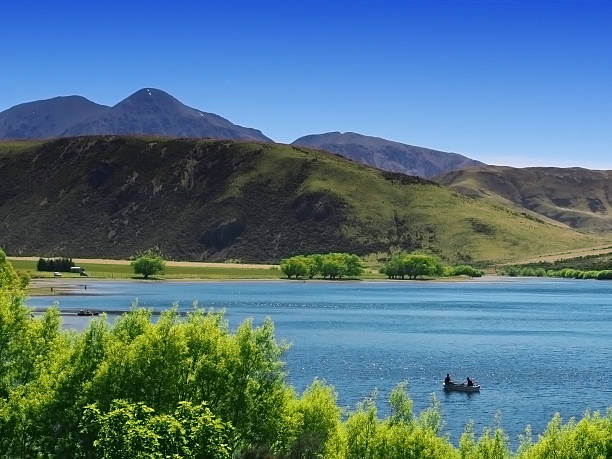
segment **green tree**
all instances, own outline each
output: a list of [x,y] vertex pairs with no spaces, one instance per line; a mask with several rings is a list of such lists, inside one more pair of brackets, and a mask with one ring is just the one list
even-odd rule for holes
[[165,262],[159,251],[149,249],[149,250],[139,253],[131,263],[135,274],[142,274],[146,280],[150,276],[158,274],[163,274],[165,271]]
[[308,276],[311,279],[320,274],[323,278],[336,279],[340,279],[344,277],[359,277],[363,272],[363,267],[361,263],[361,259],[355,254],[341,253],[329,253],[327,254],[313,254],[308,256],[298,255],[288,258],[282,260],[280,266],[283,272],[288,278],[295,277],[295,278]]
[[283,259],[280,264],[280,268],[283,273],[289,278],[293,277],[297,278],[309,275],[309,264],[311,264],[307,257],[302,255],[298,255],[289,258]]
[[318,275],[320,275],[323,261],[322,255],[318,254],[307,255],[308,277],[311,279]]
[[357,277],[363,274],[364,269],[360,259],[357,255],[351,254],[345,254],[344,259],[344,263],[346,267],[345,271],[345,275],[349,277]]
[[420,254],[409,254],[401,253],[394,256],[381,268],[380,272],[387,275],[390,278],[399,278],[404,279],[407,275],[409,279],[415,279],[420,276],[440,276],[445,272],[442,264],[438,258],[432,255]]

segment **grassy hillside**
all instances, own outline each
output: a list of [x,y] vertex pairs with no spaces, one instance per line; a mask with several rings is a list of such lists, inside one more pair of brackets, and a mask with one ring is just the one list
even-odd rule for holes
[[15,154],[30,150],[32,150],[41,145],[45,141],[31,140],[14,140],[10,141],[0,141],[0,155],[5,156],[11,154]]
[[438,182],[469,196],[487,199],[528,209],[538,214],[580,230],[598,233],[612,233],[612,171],[600,171],[577,168],[517,168],[494,166],[487,166],[481,168],[451,172],[436,178]]
[[379,171],[333,155],[300,147],[263,143],[205,140],[176,140],[105,136],[55,140],[17,154],[7,149],[0,156],[0,244],[12,255],[27,255],[89,257],[127,257],[137,250],[157,245],[171,258],[198,260],[238,259],[244,261],[272,262],[296,253],[350,251],[362,254],[387,251],[392,248],[433,250],[451,261],[470,260],[499,262],[603,243],[602,238],[547,223],[500,205],[459,195],[448,188],[417,178]]

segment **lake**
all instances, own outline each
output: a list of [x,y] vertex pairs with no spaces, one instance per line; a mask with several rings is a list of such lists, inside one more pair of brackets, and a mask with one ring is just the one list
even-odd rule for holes
[[[587,409],[604,411],[612,405],[612,281],[514,278],[482,279],[463,282],[295,282],[112,282],[80,281],[73,295],[28,298],[29,305],[40,308],[59,300],[61,310],[96,309],[111,312],[125,311],[136,298],[141,306],[162,310],[178,302],[180,310],[189,310],[195,300],[204,308],[224,309],[232,329],[249,316],[258,324],[269,316],[275,323],[277,337],[292,342],[292,347],[285,356],[289,380],[300,392],[317,377],[335,385],[341,405],[351,407],[378,388],[380,414],[387,414],[387,400],[390,390],[403,379],[408,381],[416,412],[426,408],[433,392],[440,398],[447,430],[455,444],[469,419],[473,419],[478,434],[484,426],[492,426],[496,412],[501,412],[503,427],[515,447],[517,437],[529,423],[535,433],[541,433],[557,410],[566,419],[572,416],[581,417]],[[445,393],[440,388],[447,371],[459,382],[469,376],[483,387],[478,394]],[[65,326],[81,328],[87,324],[88,318],[65,315]]]

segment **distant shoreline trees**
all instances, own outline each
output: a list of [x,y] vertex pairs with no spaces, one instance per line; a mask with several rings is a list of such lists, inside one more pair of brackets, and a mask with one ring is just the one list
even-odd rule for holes
[[298,255],[281,260],[280,269],[289,279],[294,278],[302,278],[306,277],[312,279],[317,276],[321,276],[324,279],[340,279],[348,277],[352,278],[360,276],[364,270],[360,257],[354,254],[344,253],[330,253],[324,254]]
[[393,256],[380,270],[381,273],[386,275],[391,279],[404,279],[408,276],[408,279],[416,279],[420,276],[441,276],[444,272],[443,266],[440,260],[436,256],[421,254],[411,254],[401,253]]
[[420,277],[426,276],[430,277],[453,276],[466,275],[472,277],[481,277],[483,272],[469,265],[448,266],[444,266],[438,257],[432,255],[417,253],[400,253],[392,256],[390,260],[380,269],[381,273],[387,275],[389,279],[410,279],[415,280]]
[[51,258],[47,259],[43,258],[39,258],[37,265],[37,270],[47,272],[70,272],[71,268],[75,266],[72,258]]
[[612,279],[612,269],[596,270],[583,270],[570,268],[556,269],[558,270],[552,269],[546,270],[542,267],[518,266],[507,266],[500,271],[501,275],[512,277],[550,277],[576,279],[587,279],[608,280]]

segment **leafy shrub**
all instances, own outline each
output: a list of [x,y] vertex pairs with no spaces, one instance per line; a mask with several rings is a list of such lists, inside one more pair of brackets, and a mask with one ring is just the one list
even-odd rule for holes
[[450,276],[466,275],[470,277],[481,277],[483,274],[483,272],[469,265],[459,265],[451,268],[450,271]]

